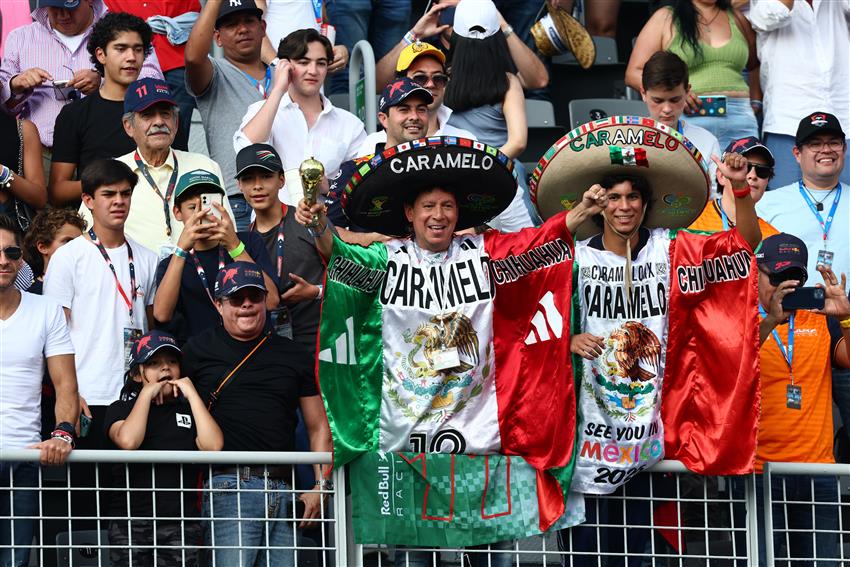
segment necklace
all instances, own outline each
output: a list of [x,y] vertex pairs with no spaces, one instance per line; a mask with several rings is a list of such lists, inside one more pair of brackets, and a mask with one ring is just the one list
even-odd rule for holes
[[716,19],[722,11],[720,8],[716,8],[716,11],[714,15],[708,22],[700,11],[699,15],[700,25],[706,33],[711,33],[711,26]]
[[835,187],[828,192],[822,199],[818,200],[813,195],[808,189],[805,185],[802,186],[811,199],[815,202],[815,206],[816,210],[820,212],[824,210],[824,201],[835,191]]

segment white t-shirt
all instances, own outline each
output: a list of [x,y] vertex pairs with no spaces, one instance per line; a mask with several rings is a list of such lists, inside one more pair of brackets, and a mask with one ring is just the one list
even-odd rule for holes
[[[57,250],[50,262],[44,281],[44,294],[58,299],[62,306],[71,309],[70,331],[76,354],[75,360],[79,391],[89,405],[105,406],[116,400],[123,384],[125,368],[124,341],[124,328],[133,327],[144,332],[148,331],[145,308],[153,304],[157,256],[134,240],[128,239],[133,252],[136,283],[132,323],[129,317],[128,306],[118,291],[113,274],[96,246],[84,236],[75,239]],[[130,278],[127,245],[107,250],[122,288],[127,292],[130,288]]]
[[40,441],[41,419],[41,388],[45,365],[45,357],[74,354],[74,350],[63,310],[55,300],[21,291],[21,301],[15,312],[7,320],[0,320],[0,428],[0,448],[26,448]]
[[688,123],[684,118],[681,119],[683,135],[693,143],[703,156],[704,164],[708,169],[710,180],[711,194],[711,198],[717,198],[716,183],[716,164],[711,160],[711,156],[715,154],[718,158],[722,157],[721,149],[717,138],[709,131],[701,127]]
[[280,41],[292,32],[297,30],[310,28],[318,30],[319,26],[314,15],[313,4],[311,0],[268,0],[264,18],[266,22],[266,33],[273,48],[277,51]]

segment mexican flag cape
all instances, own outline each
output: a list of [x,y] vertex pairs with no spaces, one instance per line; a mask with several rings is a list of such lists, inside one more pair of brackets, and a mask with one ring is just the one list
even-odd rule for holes
[[[428,452],[428,463],[453,462],[450,454],[520,456],[534,470],[537,507],[535,530],[548,530],[563,513],[571,479],[575,422],[575,400],[569,356],[570,287],[573,257],[572,237],[566,227],[564,213],[547,221],[542,227],[505,235],[492,230],[484,235],[455,237],[446,253],[429,253],[407,239],[374,244],[368,248],[348,245],[336,238],[329,262],[322,310],[317,361],[319,383],[333,436],[335,465],[345,464],[366,453]],[[491,524],[518,522],[518,514],[492,517]],[[413,545],[433,544],[424,537],[404,542]],[[449,519],[445,527],[462,530],[463,526]]]
[[689,469],[700,474],[722,475],[743,474],[753,470],[758,414],[758,329],[754,255],[737,230],[708,235],[655,229],[641,232],[641,248],[631,264],[632,286],[625,288],[626,259],[605,250],[598,236],[576,244],[575,332],[587,332],[604,339],[603,355],[576,363],[580,408],[574,490],[604,495],[664,458],[681,460]]

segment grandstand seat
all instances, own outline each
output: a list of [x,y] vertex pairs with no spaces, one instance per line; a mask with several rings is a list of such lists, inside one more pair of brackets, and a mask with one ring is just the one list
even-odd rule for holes
[[567,128],[556,125],[545,127],[529,127],[526,149],[517,159],[525,165],[528,175],[533,170],[539,160],[548,149],[557,141],[567,133]]
[[340,93],[338,94],[334,94],[326,95],[333,105],[333,106],[344,110],[350,110],[349,97],[349,93]]
[[555,102],[555,114],[556,124],[571,125],[568,107],[569,102],[575,99],[602,98],[626,98],[626,88],[624,80],[626,65],[621,63],[607,65],[597,65],[586,70],[576,65],[552,65],[550,75],[550,86],[551,100]]
[[580,99],[569,101],[570,127],[575,128],[589,121],[617,115],[624,115],[647,116],[648,112],[644,102],[620,99],[601,99]]
[[527,123],[528,127],[550,127],[555,126],[555,117],[554,108],[551,102],[543,100],[526,99],[525,104]]
[[[596,50],[596,55],[594,65],[607,65],[619,63],[616,39],[608,37],[594,36],[592,37]],[[552,63],[560,65],[579,65],[571,52],[565,54],[559,55],[552,58]]]
[[[56,537],[57,553],[57,566],[64,566],[83,567],[90,566],[110,566],[109,549],[98,549],[98,540],[101,545],[109,545],[108,530],[80,530],[71,532],[60,532]],[[69,548],[69,540],[74,542],[73,547]],[[71,533],[71,539],[68,538]]]

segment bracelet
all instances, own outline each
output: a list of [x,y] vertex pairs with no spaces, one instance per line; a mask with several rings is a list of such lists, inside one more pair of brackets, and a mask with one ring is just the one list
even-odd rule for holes
[[749,195],[750,195],[750,190],[749,186],[739,189],[735,189],[733,185],[732,189],[733,195],[737,198],[743,198]]
[[839,325],[844,329],[850,329],[850,317],[847,318],[839,321]]
[[56,430],[51,433],[51,439],[59,439],[69,444],[73,450],[75,448],[75,444],[74,440],[71,435],[61,430]]
[[[318,238],[322,236],[324,234],[327,229],[327,223],[318,231],[314,228],[316,227],[307,227],[308,232],[310,233],[313,238]],[[321,225],[316,225],[319,226]]]
[[751,105],[754,105],[759,107],[760,108],[764,107],[763,106],[763,101],[755,99],[751,99],[750,102]]
[[503,35],[507,38],[512,34],[514,34],[514,30],[512,26],[508,24],[506,28],[502,31]]
[[245,244],[241,240],[238,246],[232,250],[228,251],[231,258],[235,260],[239,256],[245,251]]
[[418,37],[414,34],[412,30],[410,30],[403,36],[403,40],[407,46],[417,42],[418,41]]
[[6,188],[10,187],[11,183],[14,179],[13,173],[11,169],[4,165],[0,165],[0,187]]
[[186,259],[188,258],[188,254],[186,250],[183,249],[178,246],[175,246],[175,248],[173,252],[174,255],[185,260]]

